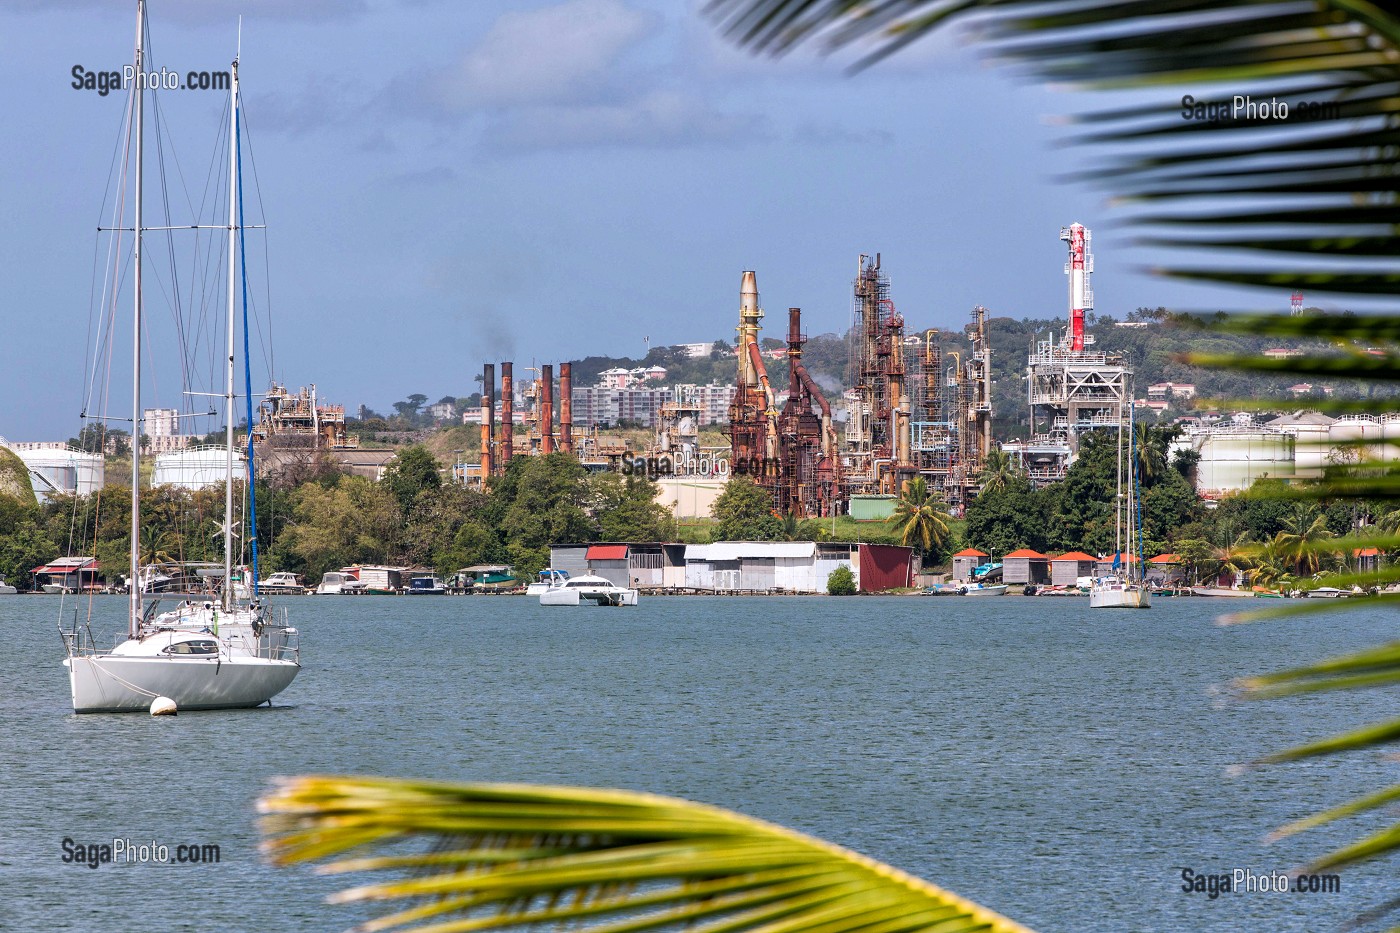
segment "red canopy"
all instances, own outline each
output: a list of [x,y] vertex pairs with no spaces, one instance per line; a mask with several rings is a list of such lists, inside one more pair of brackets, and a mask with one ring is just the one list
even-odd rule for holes
[[628,545],[591,545],[586,552],[585,559],[589,561],[598,560],[625,560],[628,556]]

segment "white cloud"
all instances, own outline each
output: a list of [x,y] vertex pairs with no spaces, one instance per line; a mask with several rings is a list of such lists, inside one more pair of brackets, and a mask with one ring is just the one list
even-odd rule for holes
[[605,87],[619,58],[660,26],[660,18],[652,13],[627,7],[621,0],[570,0],[564,3],[535,10],[502,15],[477,45],[467,51],[457,63],[432,74],[427,82],[430,94],[440,106],[456,112],[513,105],[552,104],[585,99]]
[[659,89],[621,103],[529,108],[506,116],[485,137],[491,147],[500,150],[528,150],[615,146],[653,148],[687,147],[722,142],[748,142],[767,135],[762,120],[754,115],[724,114],[703,101],[680,92]]

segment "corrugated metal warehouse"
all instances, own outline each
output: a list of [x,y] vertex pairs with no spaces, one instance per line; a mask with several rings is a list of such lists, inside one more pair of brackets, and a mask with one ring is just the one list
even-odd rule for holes
[[724,592],[761,592],[824,593],[829,575],[843,563],[853,571],[859,591],[872,592],[913,585],[913,549],[909,547],[850,543],[778,542],[721,542],[702,546],[670,543],[584,544],[552,545],[550,565],[574,576],[591,573],[608,578],[619,585]]

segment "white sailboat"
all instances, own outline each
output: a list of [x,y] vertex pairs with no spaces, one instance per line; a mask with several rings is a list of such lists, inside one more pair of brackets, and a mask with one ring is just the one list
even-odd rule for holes
[[1138,506],[1139,500],[1137,480],[1135,435],[1133,427],[1133,408],[1130,401],[1128,426],[1129,440],[1126,483],[1124,475],[1123,424],[1120,410],[1118,441],[1118,474],[1117,478],[1114,573],[1093,578],[1090,587],[1090,608],[1150,608],[1150,592],[1143,579],[1144,568],[1141,552],[1141,535]]
[[[130,585],[127,638],[108,651],[98,651],[88,624],[77,622],[63,632],[74,712],[146,711],[156,698],[168,698],[184,710],[250,708],[269,701],[289,685],[300,669],[295,630],[259,600],[255,582],[250,599],[240,601],[232,584],[234,541],[233,500],[234,456],[235,263],[241,251],[238,62],[235,57],[231,73],[229,241],[225,412],[228,452],[225,506],[223,585],[216,601],[185,599],[173,609],[159,613],[159,593],[144,593],[140,585]],[[143,181],[144,92],[138,83],[133,87],[132,118],[135,157],[133,289],[133,429],[139,435],[142,412],[141,396]],[[141,580],[138,549],[140,538],[140,444],[132,444],[130,581]],[[145,74],[145,1],[138,0],[134,73]],[[249,450],[249,528],[255,530],[255,502],[251,501],[252,458]],[[252,579],[256,581],[256,535],[250,533],[254,565]]]

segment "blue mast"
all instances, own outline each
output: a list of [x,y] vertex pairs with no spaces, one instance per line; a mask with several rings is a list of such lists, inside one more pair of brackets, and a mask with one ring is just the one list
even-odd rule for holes
[[253,432],[253,415],[249,337],[248,307],[241,157],[241,121],[239,117],[240,107],[236,107],[233,114],[236,144],[238,225],[242,303],[242,317],[245,371],[245,392],[247,427],[247,475],[249,502],[248,520],[248,532],[251,542],[252,577],[250,591],[254,599],[258,598],[259,558],[256,511],[255,474]]

